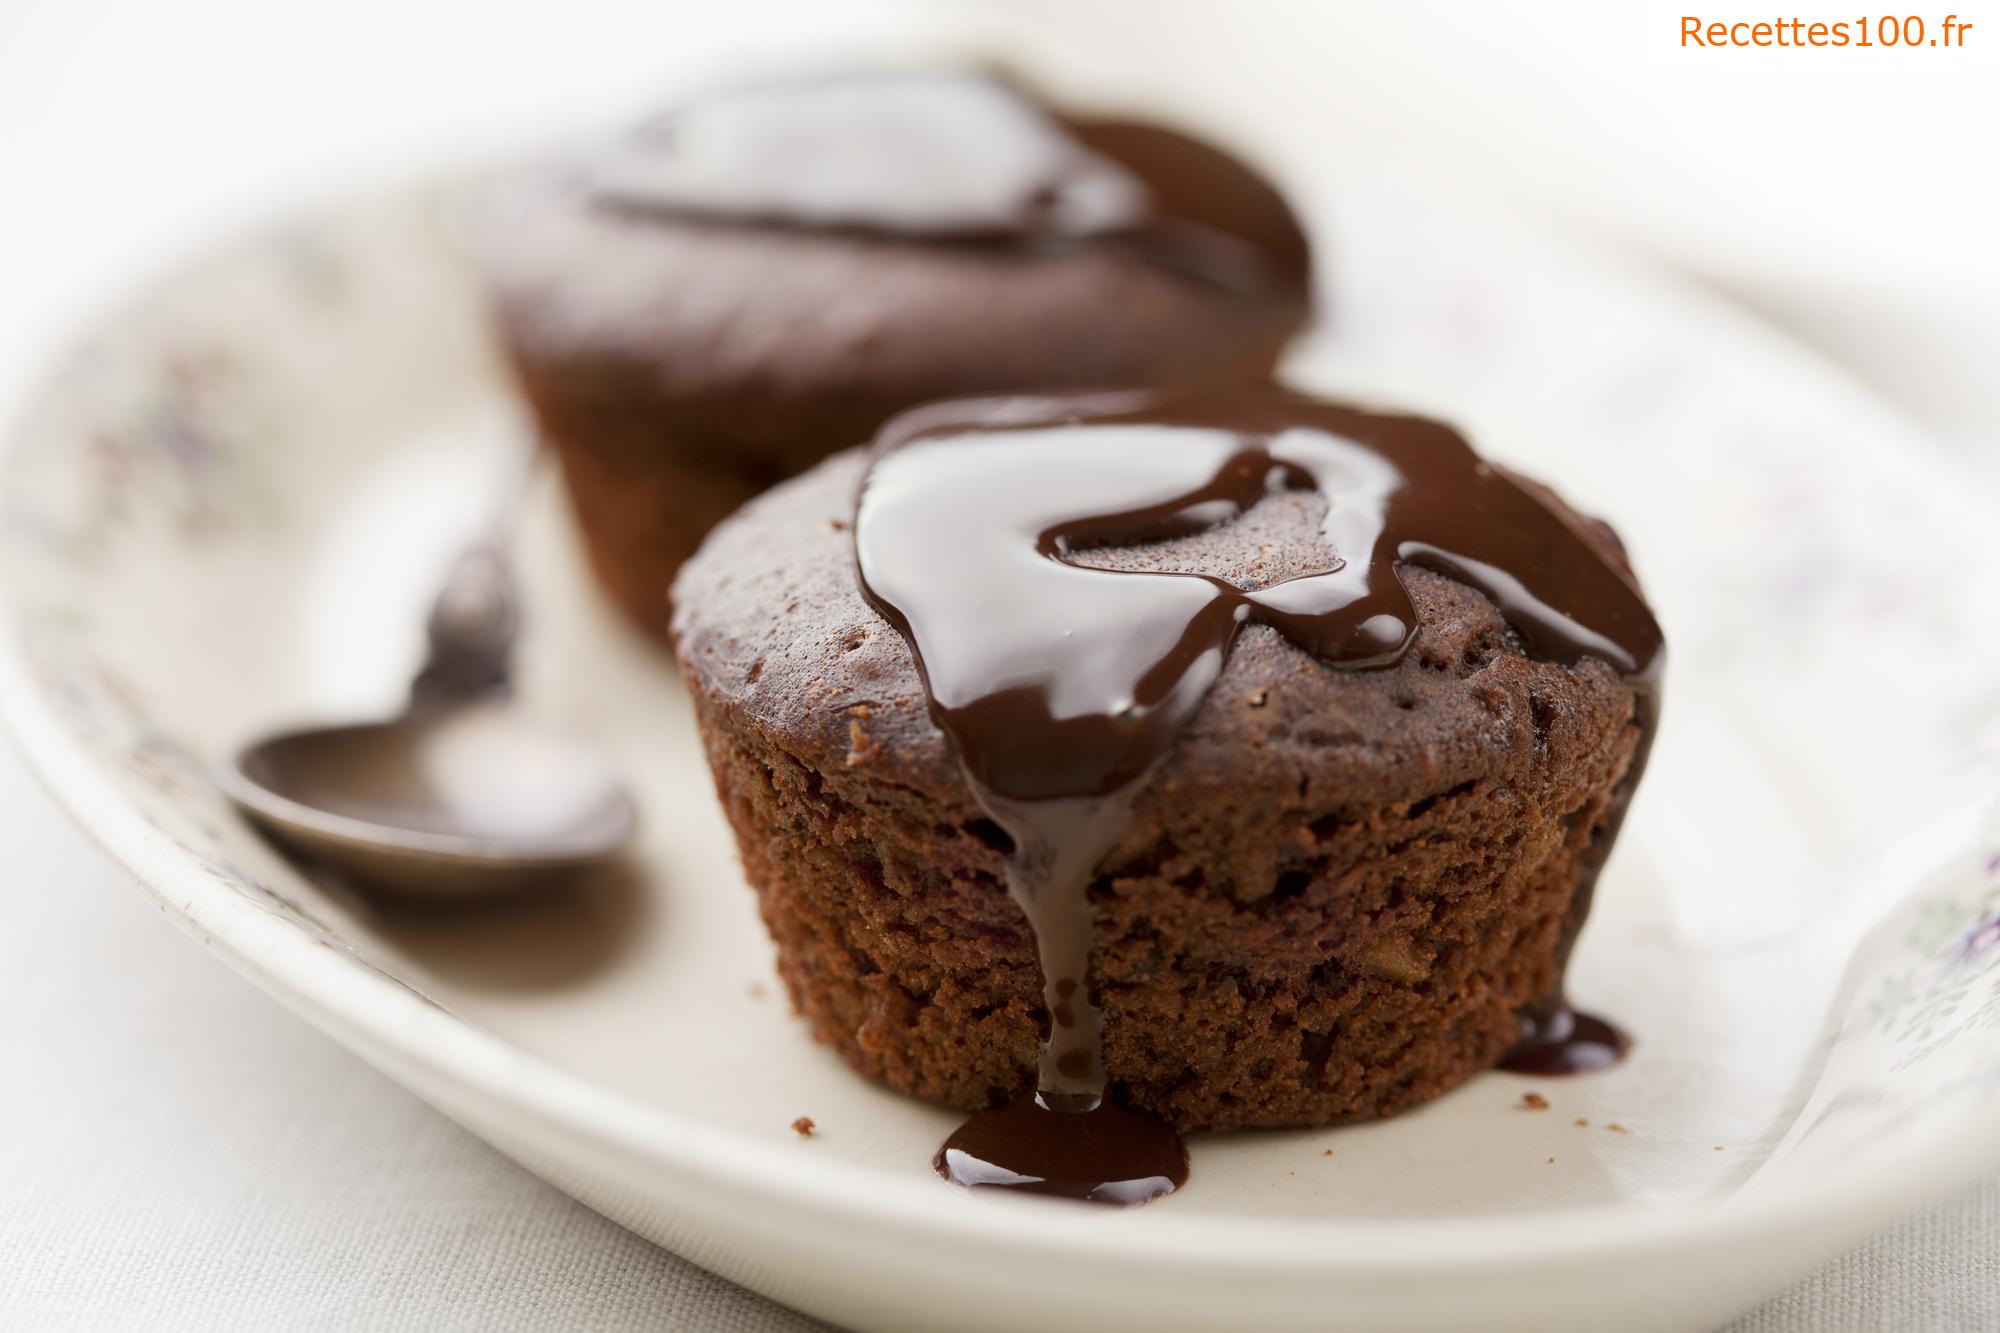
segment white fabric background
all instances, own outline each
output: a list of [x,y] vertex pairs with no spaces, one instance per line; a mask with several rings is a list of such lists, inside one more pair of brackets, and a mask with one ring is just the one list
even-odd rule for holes
[[[0,758],[0,1328],[660,1328],[760,1333],[814,1326],[642,1242],[536,1181],[264,998],[170,928],[54,808],[11,755]],[[1547,5],[1251,4],[1220,6],[1239,58],[1254,16],[1314,59],[1315,77],[1258,83],[1259,99],[1291,91],[1335,155],[1360,135],[1453,171],[1473,169],[1602,226],[1774,312],[1886,387],[2000,474],[2000,401],[1993,394],[1992,172],[1926,173],[1909,149],[1938,124],[1993,130],[1999,83],[1944,67],[1819,70],[1782,85],[1758,64],[1647,64],[1647,31],[1611,32],[1596,0]],[[361,0],[326,10],[245,0],[76,0],[0,7],[0,406],[79,313],[191,241],[385,160],[422,161],[463,142],[503,142],[697,61],[705,42],[782,28],[795,43],[837,7],[792,0],[725,6],[641,0]],[[1735,1325],[1735,1333],[2000,1330],[2000,1177],[1899,1226]],[[1216,74],[1218,42],[1149,21],[1160,67]],[[1087,35],[1109,7],[1066,0],[1033,7]],[[1638,88],[1613,117],[1568,115],[1562,98],[1603,94]],[[1808,151],[1843,114],[1877,130],[1838,153]],[[1975,13],[2000,50],[2000,13]],[[1805,220],[1818,249],[1794,246]]]

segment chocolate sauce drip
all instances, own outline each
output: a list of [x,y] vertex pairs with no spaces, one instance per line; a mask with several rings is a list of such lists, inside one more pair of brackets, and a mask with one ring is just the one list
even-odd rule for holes
[[1187,1154],[1178,1134],[1162,1121],[1101,1097],[1087,1109],[1055,1112],[1031,1095],[972,1117],[940,1148],[933,1165],[952,1182],[972,1188],[992,1187],[1122,1206],[1137,1206],[1174,1191],[1188,1179]]
[[[1132,800],[1214,683],[1241,627],[1262,623],[1336,668],[1362,669],[1393,664],[1414,640],[1417,616],[1397,570],[1406,563],[1433,569],[1487,595],[1533,657],[1569,663],[1598,656],[1637,686],[1643,738],[1624,792],[1636,784],[1653,724],[1664,641],[1631,580],[1569,520],[1508,474],[1481,461],[1450,427],[1418,418],[1371,413],[1260,388],[1237,396],[1165,398],[1133,394],[949,404],[912,413],[888,427],[858,501],[854,536],[863,594],[908,640],[929,693],[931,716],[951,740],[977,799],[1014,841],[1007,881],[1034,930],[1050,1020],[1032,1096],[974,1118],[948,1141],[936,1165],[955,1181],[1133,1202],[1106,1180],[1179,1181],[1185,1158],[1171,1135],[1123,1136],[1115,1169],[1075,1150],[1080,1141],[1103,1146],[1071,1122],[1109,1105],[1100,1008],[1087,983],[1094,924],[1086,892],[1098,866],[1126,833]],[[1274,490],[1313,489],[1325,498],[1322,538],[1337,556],[1328,569],[1251,592],[1205,574],[1085,568],[1067,558],[1083,548],[1162,541],[1232,520]],[[1516,1058],[1543,1072],[1589,1062],[1583,1047],[1610,1029],[1572,1016],[1559,999],[1537,1020]],[[1623,796],[1585,863],[1578,917],[1623,815]]]
[[1084,243],[1126,246],[1159,263],[1234,289],[1305,288],[1309,264],[1306,237],[1277,193],[1226,154],[1172,131],[1142,124],[1062,117],[999,76],[972,72],[832,76],[742,87],[687,104],[616,141],[592,164],[591,186],[609,205],[682,217],[948,243],[1047,249]]
[[1604,1019],[1577,1011],[1561,993],[1521,1014],[1522,1037],[1500,1063],[1500,1067],[1514,1072],[1539,1075],[1568,1075],[1592,1072],[1617,1064],[1631,1044],[1625,1033]]

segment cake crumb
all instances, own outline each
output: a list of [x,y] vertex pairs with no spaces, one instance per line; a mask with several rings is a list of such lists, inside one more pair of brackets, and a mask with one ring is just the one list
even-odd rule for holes
[[1550,1105],[1549,1101],[1542,1095],[1536,1092],[1531,1091],[1523,1094],[1522,1103],[1525,1109],[1540,1111],[1548,1109]]
[[1553,1156],[1549,1156],[1546,1160],[1546,1164],[1554,1164],[1557,1159]]
[[1725,1150],[1723,1145],[1715,1145],[1713,1151],[1718,1152],[1723,1152]]
[[809,1116],[801,1116],[794,1119],[791,1123],[791,1129],[802,1137],[809,1137],[814,1136],[816,1129],[815,1121]]
[[1246,695],[1246,701],[1249,707],[1258,708],[1265,706],[1268,700],[1268,690],[1258,690]]
[[1588,1127],[1590,1122],[1587,1118],[1579,1117],[1574,1122],[1576,1127]]
[[859,720],[850,722],[850,749],[845,760],[846,766],[850,768],[861,766],[870,762],[879,751],[879,745],[868,737]]
[[830,533],[839,533],[847,530],[848,524],[843,520],[836,518],[826,520],[825,530]]
[[1631,1132],[1628,1128],[1617,1122],[1612,1122],[1607,1124],[1606,1128],[1611,1132],[1623,1134],[1628,1134]]
[[1322,1157],[1330,1157],[1334,1155],[1334,1149],[1328,1148],[1322,1151]]

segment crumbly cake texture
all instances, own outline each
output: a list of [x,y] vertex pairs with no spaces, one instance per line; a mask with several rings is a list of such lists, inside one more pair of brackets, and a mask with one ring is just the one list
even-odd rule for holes
[[[1484,596],[1428,570],[1404,568],[1420,629],[1403,661],[1382,670],[1334,670],[1260,626],[1245,629],[1215,688],[1137,800],[1131,828],[1090,887],[1098,931],[1091,975],[1107,1012],[1106,1063],[1119,1097],[1185,1130],[1324,1125],[1381,1116],[1436,1096],[1499,1059],[1518,1036],[1517,1011],[1556,988],[1560,957],[1580,925],[1582,865],[1620,793],[1639,740],[1633,688],[1595,659],[1573,667],[1530,660]],[[708,757],[795,1006],[858,1072],[928,1100],[966,1109],[994,1104],[1031,1086],[1043,1013],[1033,938],[1005,886],[1005,835],[980,811],[935,725],[908,645],[860,596],[848,526],[866,455],[853,450],[768,493],[716,530],[676,583],[674,632]],[[1326,567],[1316,494],[1274,495],[1230,525],[1189,538],[1080,556],[1105,567],[1201,571],[1251,589]],[[1584,523],[1617,556],[1609,530]]]
[[[1180,273],[1112,244],[1035,251],[686,220],[596,204],[577,183],[550,172],[495,189],[472,213],[468,234],[493,307],[502,348],[563,470],[595,576],[638,626],[664,635],[671,577],[711,527],[767,487],[872,434],[888,418],[916,403],[962,395],[1078,385],[1189,385],[1265,376],[1308,313],[1303,287],[1241,293]],[[1238,167],[1232,189],[1270,189]]]

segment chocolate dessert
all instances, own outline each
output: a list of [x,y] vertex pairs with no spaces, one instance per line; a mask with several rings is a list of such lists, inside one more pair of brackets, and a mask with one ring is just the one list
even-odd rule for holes
[[1582,1069],[1617,1058],[1616,1030],[1562,1004],[1561,972],[1642,767],[1654,723],[1663,642],[1614,537],[1540,487],[1481,461],[1449,426],[1263,389],[1161,396],[1145,392],[941,404],[891,422],[872,451],[846,452],[762,497],[715,531],[676,584],[675,636],[711,765],[795,1005],[860,1073],[976,1115],[938,1158],[953,1179],[1133,1203],[1175,1187],[1186,1169],[1174,1130],[1326,1125],[1395,1113],[1510,1058],[1540,1070]]
[[648,633],[664,634],[671,576],[709,528],[768,486],[872,435],[887,418],[919,402],[958,395],[1105,383],[1188,385],[1264,375],[1308,315],[1309,259],[1303,231],[1273,187],[1225,153],[1164,127],[1053,111],[1003,79],[975,73],[820,78],[748,87],[696,101],[598,150],[499,187],[474,214],[473,238],[503,343],[544,434],[558,453],[595,573],[620,606]]

